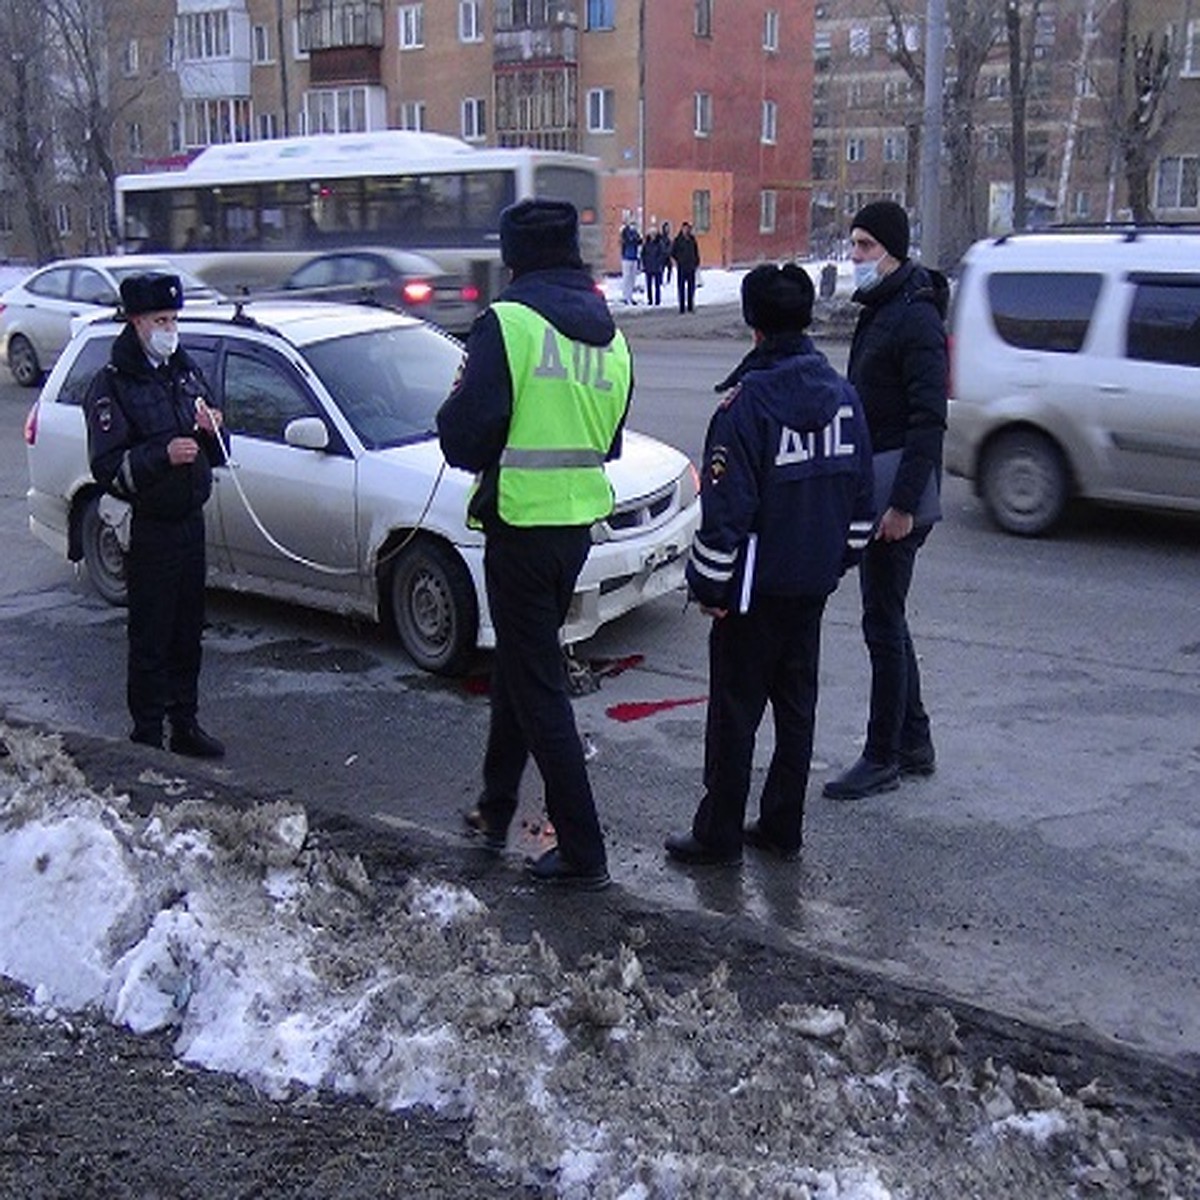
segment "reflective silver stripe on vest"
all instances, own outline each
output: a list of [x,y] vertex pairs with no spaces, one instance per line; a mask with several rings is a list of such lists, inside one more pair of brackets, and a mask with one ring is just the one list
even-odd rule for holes
[[587,449],[525,449],[508,447],[503,450],[500,459],[500,466],[520,469],[539,470],[603,467],[605,459],[603,452]]

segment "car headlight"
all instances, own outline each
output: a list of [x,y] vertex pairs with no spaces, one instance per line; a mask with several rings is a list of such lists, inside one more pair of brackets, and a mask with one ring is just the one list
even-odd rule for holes
[[686,468],[681,474],[678,480],[680,510],[686,510],[699,495],[700,483],[698,471],[693,464],[689,461]]

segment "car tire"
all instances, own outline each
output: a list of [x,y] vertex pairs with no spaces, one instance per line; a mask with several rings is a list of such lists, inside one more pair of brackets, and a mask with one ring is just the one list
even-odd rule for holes
[[400,553],[391,574],[390,591],[391,613],[400,642],[415,663],[423,669],[439,675],[460,675],[465,672],[475,651],[478,627],[478,603],[470,575],[459,556],[447,544],[428,537],[418,537]]
[[99,511],[101,496],[95,493],[86,501],[81,516],[81,538],[85,568],[90,582],[102,598],[114,605],[127,605],[126,557],[113,527],[102,518]]
[[1066,462],[1060,448],[1047,436],[1032,430],[1011,430],[996,437],[986,450],[980,470],[981,494],[990,516],[1000,528],[1017,535],[1036,536],[1046,533],[1058,522],[1065,510],[1070,490],[1070,479]]
[[26,337],[20,334],[14,334],[9,340],[7,355],[7,363],[15,382],[22,387],[35,387],[42,381],[43,372],[33,345]]

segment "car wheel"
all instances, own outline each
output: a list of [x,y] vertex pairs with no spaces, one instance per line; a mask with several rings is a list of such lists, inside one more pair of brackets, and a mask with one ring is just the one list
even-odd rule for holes
[[470,575],[458,555],[447,544],[422,536],[414,541],[399,555],[392,573],[390,593],[392,615],[401,644],[419,667],[436,674],[455,675],[464,673],[475,650],[478,626],[478,604]]
[[114,528],[102,518],[99,509],[101,497],[94,494],[86,503],[81,516],[81,536],[85,568],[90,582],[103,599],[114,605],[127,604],[126,565],[125,556]]
[[1049,437],[1031,430],[1012,430],[998,436],[986,451],[981,470],[981,494],[991,517],[1002,529],[1018,535],[1037,536],[1049,530],[1061,518],[1067,502],[1070,485],[1066,462],[1058,446]]
[[7,358],[9,369],[16,383],[23,387],[37,386],[42,378],[42,370],[32,343],[24,335],[16,334],[9,339]]

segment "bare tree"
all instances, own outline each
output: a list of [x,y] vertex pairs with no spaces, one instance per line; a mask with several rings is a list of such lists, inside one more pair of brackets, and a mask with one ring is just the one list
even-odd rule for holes
[[4,161],[10,171],[23,206],[33,248],[39,263],[56,257],[62,250],[51,210],[54,178],[53,120],[48,83],[50,76],[50,54],[45,11],[39,0],[0,0],[0,101],[7,116],[3,146]]
[[1010,146],[1013,177],[1013,201],[1012,222],[1015,229],[1020,230],[1028,227],[1027,166],[1027,117],[1030,82],[1033,64],[1040,0],[1032,0],[1025,13],[1022,0],[1005,0],[1005,23],[1008,57],[1008,71],[1011,126]]

